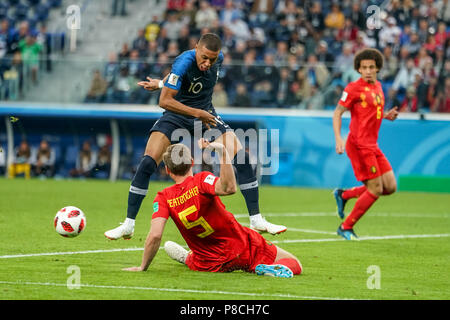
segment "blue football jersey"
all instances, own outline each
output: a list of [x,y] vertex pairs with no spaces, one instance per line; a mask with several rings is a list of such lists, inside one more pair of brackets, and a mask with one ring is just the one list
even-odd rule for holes
[[179,90],[175,97],[176,100],[192,108],[204,109],[208,109],[212,107],[212,96],[214,87],[218,79],[219,69],[223,61],[224,57],[222,52],[220,52],[217,61],[206,71],[200,71],[198,68],[195,57],[195,48],[184,52],[175,59],[172,66],[171,72],[164,85],[169,88]]

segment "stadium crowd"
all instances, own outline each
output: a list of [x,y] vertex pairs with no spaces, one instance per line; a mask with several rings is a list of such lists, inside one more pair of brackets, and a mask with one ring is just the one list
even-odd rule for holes
[[169,72],[171,63],[178,54],[194,47],[201,34],[212,31],[222,38],[225,57],[213,98],[215,107],[261,107],[316,109],[329,109],[334,108],[346,84],[358,78],[359,74],[353,68],[353,56],[359,50],[366,47],[378,48],[385,56],[385,66],[379,75],[386,98],[386,108],[398,105],[402,111],[417,112],[450,112],[450,52],[449,41],[450,1],[414,0],[364,1],[237,0],[167,0],[167,9],[163,17],[154,16],[137,31],[137,36],[128,43],[124,43],[120,51],[111,53],[103,70],[96,70],[86,101],[116,103],[156,103],[157,94],[147,92],[136,85],[137,81],[144,80],[147,76],[161,78]]
[[36,84],[39,78],[38,75],[39,70],[44,70],[49,73],[52,68],[50,56],[53,50],[58,47],[62,48],[64,40],[64,33],[60,34],[52,34],[47,31],[46,24],[48,22],[50,11],[61,6],[63,0],[0,0],[0,100],[15,100],[19,98],[23,92],[31,83]]

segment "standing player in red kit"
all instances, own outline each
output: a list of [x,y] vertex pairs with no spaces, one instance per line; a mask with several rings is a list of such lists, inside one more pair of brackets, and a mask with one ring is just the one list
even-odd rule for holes
[[[394,120],[399,116],[396,106],[384,114],[384,96],[381,84],[377,79],[377,74],[383,66],[383,56],[377,49],[364,49],[355,55],[354,62],[354,67],[361,75],[360,79],[347,85],[333,115],[333,126],[336,144],[336,152],[341,155],[345,150],[350,160],[357,180],[363,182],[362,186],[346,190],[336,189],[333,193],[337,203],[338,214],[343,220],[344,216],[344,208],[347,201],[352,198],[358,198],[352,211],[337,230],[337,234],[348,240],[356,240],[357,237],[353,230],[354,225],[369,209],[376,200],[382,195],[389,195],[396,191],[396,179],[390,163],[378,147],[378,133],[383,119]],[[351,113],[350,131],[346,143],[341,135],[342,115],[348,109]]]
[[182,144],[176,144],[169,146],[163,157],[167,172],[176,184],[157,193],[153,204],[154,212],[152,217],[151,228],[147,237],[141,265],[137,267],[126,268],[125,271],[146,271],[158,251],[166,222],[171,217],[182,235],[191,251],[189,252],[181,246],[171,241],[166,241],[164,249],[171,258],[188,266],[191,270],[215,272],[229,272],[235,270],[241,270],[258,274],[289,278],[302,272],[302,267],[299,261],[295,256],[265,240],[260,234],[249,228],[244,227],[237,222],[232,213],[228,212],[219,197],[235,193],[237,188],[235,174],[227,151],[223,144],[216,142],[209,143],[202,138],[199,143],[202,149],[213,150],[218,154],[221,161],[220,177],[216,177],[209,172],[203,172],[193,175],[192,169],[193,161],[189,148]]

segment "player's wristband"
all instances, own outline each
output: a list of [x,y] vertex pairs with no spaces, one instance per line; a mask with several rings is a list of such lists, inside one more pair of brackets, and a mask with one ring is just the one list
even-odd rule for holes
[[160,80],[158,85],[159,89],[162,89],[164,85],[164,84],[163,80]]

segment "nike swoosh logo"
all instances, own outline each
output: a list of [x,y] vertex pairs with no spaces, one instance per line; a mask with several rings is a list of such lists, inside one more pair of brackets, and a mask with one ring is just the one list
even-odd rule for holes
[[193,81],[197,81],[199,79],[203,77],[201,76],[200,76],[196,78],[194,76]]

